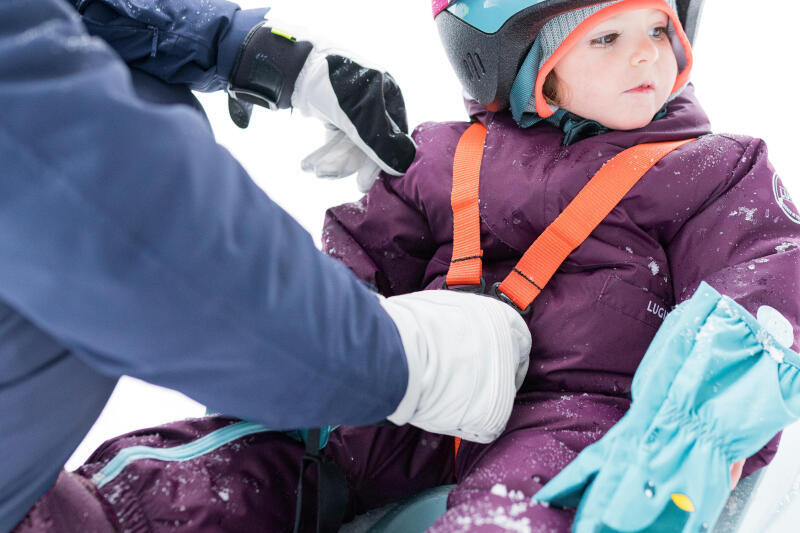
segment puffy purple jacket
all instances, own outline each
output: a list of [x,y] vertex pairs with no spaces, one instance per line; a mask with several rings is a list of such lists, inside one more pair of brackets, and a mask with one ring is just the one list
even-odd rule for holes
[[[636,131],[613,131],[562,147],[563,132],[548,124],[520,130],[508,113],[492,113],[472,103],[469,112],[488,127],[480,184],[481,233],[487,285],[503,279],[538,235],[555,219],[603,164],[622,150],[639,143],[700,137],[665,157],[634,187],[582,245],[570,255],[534,303],[528,322],[533,338],[530,370],[520,395],[569,392],[624,398],[629,396],[632,377],[653,336],[671,307],[690,297],[703,279],[756,314],[761,306],[772,306],[787,317],[797,333],[800,315],[800,213],[791,202],[768,158],[764,141],[744,136],[710,134],[710,126],[690,87],[669,105],[668,115]],[[413,135],[419,147],[416,160],[403,179],[382,178],[361,201],[330,209],[323,235],[323,248],[386,295],[441,287],[451,259],[453,226],[450,199],[454,150],[467,122],[422,124]],[[744,467],[748,474],[769,462],[777,447],[777,438]]]

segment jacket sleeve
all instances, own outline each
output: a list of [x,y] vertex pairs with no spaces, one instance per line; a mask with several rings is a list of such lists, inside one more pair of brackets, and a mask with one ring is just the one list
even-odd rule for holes
[[103,39],[131,66],[144,71],[168,83],[188,85],[191,89],[201,91],[214,91],[225,88],[240,47],[249,31],[265,17],[269,8],[242,10],[234,3],[223,0],[184,0],[174,1],[152,0],[69,0],[78,10],[89,32]]
[[12,0],[0,3],[0,131],[0,161],[4,161],[0,192],[0,298],[98,370],[112,376],[127,374],[183,392],[214,409],[280,428],[342,423],[357,424],[376,422],[395,410],[406,389],[407,371],[400,334],[373,294],[341,265],[318,251],[307,233],[259,189],[237,162],[214,139],[197,113],[183,106],[156,106],[139,100],[131,90],[128,69],[101,40],[87,36],[75,12],[60,0]]
[[[343,263],[361,279],[385,296],[397,295],[422,289],[423,279],[427,265],[436,249],[435,240],[422,213],[394,190],[393,184],[412,179],[419,166],[415,162],[403,178],[381,177],[360,201],[328,210],[324,227],[322,240],[323,250]],[[424,156],[418,152],[417,162]]]
[[[668,245],[676,304],[688,299],[702,281],[706,281],[721,293],[734,299],[755,316],[771,308],[782,314],[793,327],[793,349],[797,351],[800,328],[800,217],[768,158],[766,144],[759,139],[716,137],[722,140],[718,148],[736,163],[727,170],[721,184],[710,196],[702,209],[688,220]],[[760,453],[746,461],[744,474],[748,474],[766,465],[776,453],[779,438],[775,437]]]

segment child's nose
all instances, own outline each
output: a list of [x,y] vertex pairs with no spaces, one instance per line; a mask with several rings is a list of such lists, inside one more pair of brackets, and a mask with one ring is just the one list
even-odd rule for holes
[[649,62],[653,62],[657,60],[659,56],[659,52],[658,48],[649,35],[646,35],[638,38],[634,44],[630,59],[632,66],[636,66],[642,63]]

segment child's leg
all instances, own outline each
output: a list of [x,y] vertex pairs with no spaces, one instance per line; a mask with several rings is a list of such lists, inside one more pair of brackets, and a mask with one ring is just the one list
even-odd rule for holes
[[93,486],[79,475],[62,471],[53,487],[40,499],[21,522],[10,533],[116,533],[99,501],[93,491]]
[[[294,522],[297,484],[303,445],[280,433],[254,430],[252,425],[229,418],[212,417],[177,422],[124,435],[104,443],[76,473],[92,483],[116,530],[150,532],[248,532],[291,531]],[[429,435],[412,427],[392,428],[343,428],[334,432],[324,453],[340,465],[350,485],[349,517],[439,484],[452,482],[452,439]],[[316,494],[316,473],[311,468],[304,480],[304,494]],[[304,512],[315,513],[315,503],[303,506]]]
[[511,419],[504,434],[496,441],[488,445],[462,443],[457,464],[459,484],[449,496],[447,513],[429,530],[436,533],[470,531],[526,531],[569,532],[574,514],[573,510],[563,510],[530,504],[531,497],[548,481],[567,465],[585,447],[599,439],[627,410],[629,402],[624,399],[592,395],[548,393],[531,393],[517,399]]
[[412,426],[396,427],[375,427],[341,428],[332,434],[329,446],[325,449],[326,455],[333,458],[344,470],[351,488],[351,500],[347,520],[374,508],[405,499],[427,489],[455,482],[454,471],[454,443],[452,437],[430,434]]

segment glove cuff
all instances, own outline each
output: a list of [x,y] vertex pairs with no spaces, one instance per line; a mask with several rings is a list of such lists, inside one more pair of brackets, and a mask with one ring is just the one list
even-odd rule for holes
[[387,299],[379,296],[380,303],[395,324],[400,335],[406,357],[408,372],[408,384],[404,395],[400,403],[392,414],[387,417],[389,421],[397,425],[403,425],[409,422],[416,413],[424,390],[424,378],[427,355],[425,343],[419,334],[419,326],[413,312],[405,307]]
[[284,109],[291,107],[291,98],[297,78],[313,47],[312,42],[300,41],[289,35],[269,26],[265,22],[254,26],[243,42],[230,76],[228,92],[231,97],[236,100],[273,109]]

